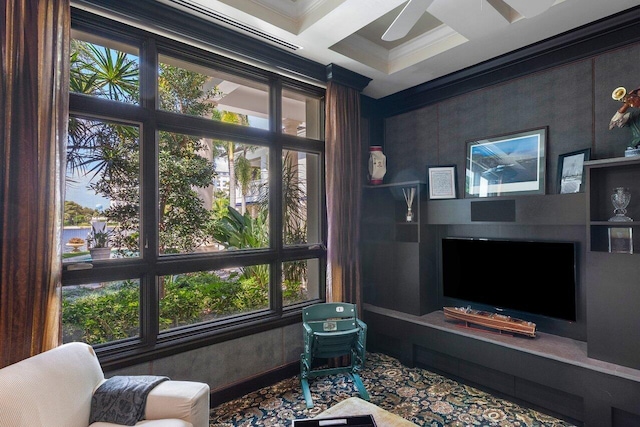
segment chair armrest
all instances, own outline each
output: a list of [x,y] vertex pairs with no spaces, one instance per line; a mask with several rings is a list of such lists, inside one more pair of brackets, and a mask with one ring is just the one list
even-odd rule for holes
[[163,382],[154,388],[148,395],[145,410],[145,419],[150,420],[173,418],[181,419],[190,423],[195,427],[209,427],[209,417],[210,387],[205,383],[189,381],[170,381]]

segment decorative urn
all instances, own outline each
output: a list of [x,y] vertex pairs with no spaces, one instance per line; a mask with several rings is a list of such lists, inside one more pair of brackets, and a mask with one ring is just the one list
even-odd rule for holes
[[383,183],[383,178],[386,173],[386,156],[383,154],[381,146],[370,146],[369,149],[368,176],[369,183],[373,185],[378,185]]

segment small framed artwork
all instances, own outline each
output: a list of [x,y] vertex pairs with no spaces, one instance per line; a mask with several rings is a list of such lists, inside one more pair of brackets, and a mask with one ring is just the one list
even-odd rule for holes
[[584,162],[590,159],[591,148],[585,149],[559,155],[558,162],[557,185],[559,195],[560,194],[577,193],[583,190],[584,176]]
[[429,199],[453,199],[457,198],[456,182],[457,170],[455,165],[451,165],[449,166],[441,166],[427,167],[427,180],[429,193]]
[[510,134],[470,141],[467,142],[467,157],[465,197],[487,197],[524,194],[545,194],[546,150],[548,128],[544,127]]
[[609,249],[609,253],[624,253],[633,254],[633,240],[632,231],[633,231],[631,227],[608,227]]

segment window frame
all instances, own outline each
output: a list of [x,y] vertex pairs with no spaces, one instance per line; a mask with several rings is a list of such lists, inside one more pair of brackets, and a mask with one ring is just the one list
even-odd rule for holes
[[[139,258],[117,259],[94,263],[92,269],[71,271],[64,267],[62,275],[62,286],[99,281],[134,279],[140,280],[140,337],[94,345],[103,366],[115,369],[200,347],[300,322],[302,306],[324,301],[327,250],[325,243],[284,246],[282,232],[282,150],[294,150],[319,155],[319,224],[320,242],[327,242],[325,187],[325,141],[282,134],[281,130],[282,92],[284,88],[319,98],[324,106],[324,89],[218,55],[203,49],[96,15],[72,8],[72,30],[138,47],[140,60],[139,105],[133,105],[70,92],[69,115],[130,123],[139,127],[141,160],[140,215],[141,251]],[[229,139],[242,143],[258,142],[269,149],[269,223],[270,245],[266,248],[204,253],[162,255],[158,253],[157,146],[157,137],[159,130],[212,138]],[[241,126],[160,110],[157,89],[158,57],[164,55],[265,83],[269,89],[269,130]],[[270,267],[270,304],[268,309],[213,321],[187,325],[159,332],[159,307],[158,278],[168,274],[216,270],[221,268],[267,263]],[[283,308],[282,296],[282,262],[317,258],[320,264],[320,297]]]

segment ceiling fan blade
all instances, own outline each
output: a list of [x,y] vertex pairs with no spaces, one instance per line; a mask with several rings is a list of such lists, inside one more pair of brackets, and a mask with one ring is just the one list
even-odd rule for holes
[[382,40],[387,41],[394,41],[406,36],[411,29],[416,23],[433,1],[434,0],[409,0],[405,6],[386,31],[382,36]]
[[534,1],[528,0],[505,0],[506,3],[515,10],[526,18],[531,18],[547,10],[554,4],[555,0],[538,0]]

